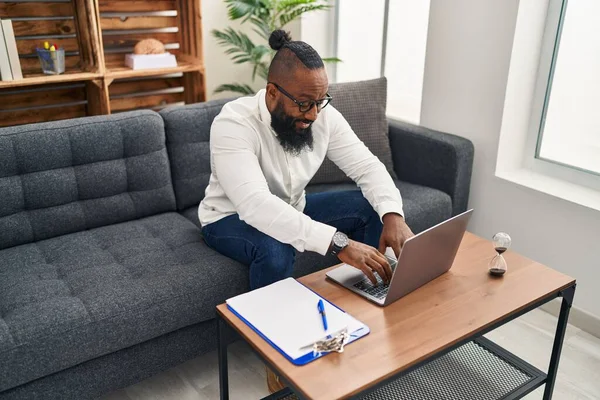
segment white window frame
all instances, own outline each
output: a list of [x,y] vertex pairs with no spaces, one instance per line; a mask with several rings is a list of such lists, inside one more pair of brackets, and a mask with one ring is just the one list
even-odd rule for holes
[[[426,47],[426,35],[422,47],[413,47],[409,49],[413,62],[408,73],[403,76],[411,79],[413,84],[418,82],[420,87],[416,89],[415,85],[400,88],[400,91],[393,94],[403,93],[404,97],[399,99],[389,94],[393,90],[399,90],[391,87],[394,81],[390,76],[388,80],[388,92],[387,115],[389,119],[400,120],[419,125],[422,96]],[[379,77],[386,77],[386,68],[395,68],[387,63],[393,63],[394,59],[393,54],[388,52],[388,45],[390,40],[390,24],[395,22],[390,20],[390,12],[392,12],[392,18],[399,9],[391,7],[407,7],[416,0],[406,0],[396,3],[391,3],[391,0],[383,0],[381,55],[379,59],[380,64]],[[340,5],[343,0],[335,0],[334,10],[333,49],[335,56],[343,59],[338,50],[340,30]],[[420,8],[427,7],[427,13],[424,27],[427,32],[428,25],[430,0],[417,0]],[[342,65],[336,64],[330,73],[331,82],[339,82],[340,74],[338,68]],[[417,21],[425,15],[419,12]],[[394,35],[394,25],[392,25],[392,38]],[[408,102],[412,104],[403,104]],[[396,51],[392,48],[392,52]]]
[[587,174],[598,175],[597,173],[553,160],[543,158],[539,155],[548,103],[552,87],[552,83],[555,67],[555,60],[557,56],[560,44],[562,27],[568,0],[550,0],[547,15],[537,79],[530,127],[532,140],[528,144],[528,154],[534,154],[535,158],[527,157],[533,170],[546,174],[573,180],[583,185],[589,185],[593,188],[600,190],[600,182]]
[[556,40],[568,0],[533,0],[520,2],[510,64],[498,150],[496,169],[496,177],[593,209],[600,210],[600,176],[569,166],[537,157],[541,123],[549,88],[548,83],[553,71],[553,59],[561,42]]

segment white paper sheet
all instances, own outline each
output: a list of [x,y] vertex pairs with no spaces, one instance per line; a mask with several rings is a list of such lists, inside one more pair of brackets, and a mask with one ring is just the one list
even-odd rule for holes
[[328,326],[328,331],[324,330],[321,316],[318,310],[318,302],[320,297],[309,289],[292,278],[288,278],[268,286],[235,297],[227,300],[227,304],[291,358],[296,359],[308,353],[305,347],[330,335],[334,335],[347,328],[349,334],[365,326],[348,314],[340,310],[326,301],[324,303]]

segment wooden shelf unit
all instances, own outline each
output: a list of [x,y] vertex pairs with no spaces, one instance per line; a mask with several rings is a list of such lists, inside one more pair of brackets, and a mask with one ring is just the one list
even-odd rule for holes
[[[116,79],[132,78],[143,77],[156,76],[157,72],[153,69],[133,70],[121,64],[107,64],[106,69],[105,78]],[[171,68],[162,68],[159,73],[164,75],[178,73],[199,72],[203,72],[204,69],[201,60],[190,57],[183,58],[178,55],[178,66]]]
[[[0,81],[0,126],[6,126],[70,118],[88,115],[101,115],[143,108],[156,110],[170,105],[205,101],[205,75],[203,59],[200,0],[45,0],[39,1],[17,0],[0,0],[0,19],[12,19],[23,71],[24,79],[16,81]],[[168,50],[177,56],[178,66],[174,68],[132,70],[124,65],[125,54],[130,53],[137,42],[146,38],[155,38],[163,42]],[[59,75],[44,75],[35,56],[35,48],[47,40],[66,49],[66,73]]]
[[83,72],[76,70],[67,70],[64,74],[58,75],[45,75],[41,73],[37,74],[30,74],[22,80],[10,81],[0,81],[0,89],[11,88],[17,88],[31,86],[57,83],[76,82],[92,80],[102,77],[102,75],[98,73],[88,72]]

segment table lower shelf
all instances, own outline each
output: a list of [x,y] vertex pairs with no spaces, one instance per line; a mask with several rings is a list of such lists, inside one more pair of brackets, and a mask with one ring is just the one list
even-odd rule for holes
[[[393,399],[398,400],[467,400],[520,399],[546,382],[546,374],[487,339],[480,337],[396,379],[381,386],[359,398],[365,400]],[[288,389],[283,390],[265,399],[293,400],[297,397]]]

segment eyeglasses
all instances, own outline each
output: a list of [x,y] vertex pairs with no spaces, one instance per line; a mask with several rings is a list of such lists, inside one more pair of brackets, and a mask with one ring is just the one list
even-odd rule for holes
[[327,92],[325,99],[316,100],[300,101],[296,100],[293,96],[277,84],[273,82],[267,82],[272,84],[283,94],[290,99],[296,104],[298,105],[300,112],[305,113],[311,110],[315,106],[317,107],[317,111],[319,112],[328,105],[332,98]]

